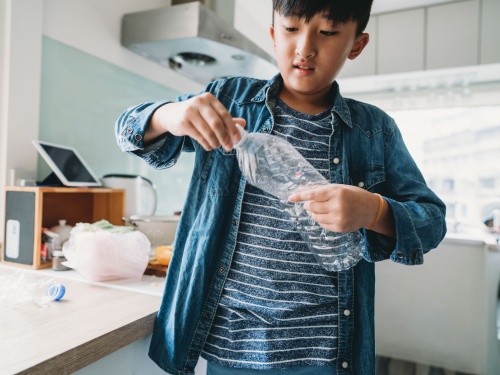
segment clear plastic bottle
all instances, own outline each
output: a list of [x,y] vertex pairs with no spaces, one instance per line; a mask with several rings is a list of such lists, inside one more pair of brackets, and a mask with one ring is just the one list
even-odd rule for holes
[[306,213],[303,202],[293,203],[288,202],[288,197],[293,193],[330,183],[289,143],[283,139],[275,136],[259,133],[249,133],[237,124],[242,139],[235,144],[239,166],[247,182],[279,198],[286,211],[296,223],[297,229],[321,266],[325,269],[331,271],[340,271],[348,269],[355,265],[362,257],[365,247],[363,235],[359,231],[347,233],[335,233],[322,228]]
[[0,307],[6,308],[10,308],[19,303],[27,301],[32,301],[40,307],[46,307],[50,301],[57,301],[63,298],[65,291],[65,287],[54,279],[47,277],[37,277],[21,271],[17,271],[10,275],[6,275],[0,276]]

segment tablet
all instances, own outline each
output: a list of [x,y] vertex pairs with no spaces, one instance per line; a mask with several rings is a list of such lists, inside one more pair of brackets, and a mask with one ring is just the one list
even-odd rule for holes
[[64,186],[70,186],[79,187],[88,186],[100,186],[102,185],[100,181],[86,163],[83,159],[73,147],[59,145],[38,140],[33,140],[32,142],[40,154],[50,167],[54,173]]

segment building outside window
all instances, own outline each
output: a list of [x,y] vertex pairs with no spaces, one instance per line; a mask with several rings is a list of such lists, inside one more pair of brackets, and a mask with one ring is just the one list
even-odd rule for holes
[[496,202],[500,205],[500,106],[481,106],[479,107],[462,107],[431,109],[388,111],[400,128],[407,146],[415,159],[429,185],[447,205],[447,214],[448,228],[449,232],[470,233],[484,230],[484,223],[487,208]]

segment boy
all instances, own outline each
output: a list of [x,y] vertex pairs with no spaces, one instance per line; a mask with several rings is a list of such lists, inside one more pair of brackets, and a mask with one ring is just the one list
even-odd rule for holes
[[[280,73],[269,81],[238,77],[212,82],[202,94],[181,96],[176,102],[145,103],[124,112],[117,123],[117,139],[121,149],[137,155],[156,168],[173,166],[182,151],[196,151],[194,172],[176,238],[162,305],[157,318],[149,355],[163,370],[176,374],[191,374],[200,355],[208,360],[208,374],[375,374],[374,322],[374,261],[388,259],[405,264],[421,264],[424,253],[437,246],[445,234],[445,206],[427,186],[405,146],[393,120],[375,107],[342,97],[335,79],[346,59],[355,59],[367,44],[370,36],[363,32],[369,18],[372,0],[343,1],[329,0],[273,0],[274,19],[270,30]],[[246,124],[247,131],[270,133],[287,139],[330,181],[330,185],[290,196],[290,202],[305,201],[308,212],[322,227],[335,232],[363,231],[366,242],[365,258],[348,271],[328,272],[319,266],[276,199],[244,182],[232,146],[240,137],[234,123]]]

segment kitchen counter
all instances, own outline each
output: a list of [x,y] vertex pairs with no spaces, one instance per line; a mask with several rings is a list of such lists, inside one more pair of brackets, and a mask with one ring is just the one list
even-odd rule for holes
[[52,276],[66,287],[66,294],[61,301],[49,303],[48,307],[42,308],[31,302],[20,303],[9,309],[0,309],[0,374],[26,374],[31,373],[70,374],[106,356],[131,343],[151,334],[156,314],[160,305],[165,279],[152,276],[145,276],[140,280],[119,280],[111,282],[94,282],[88,281],[75,271],[30,270],[0,264],[0,276],[20,270],[42,276]]

